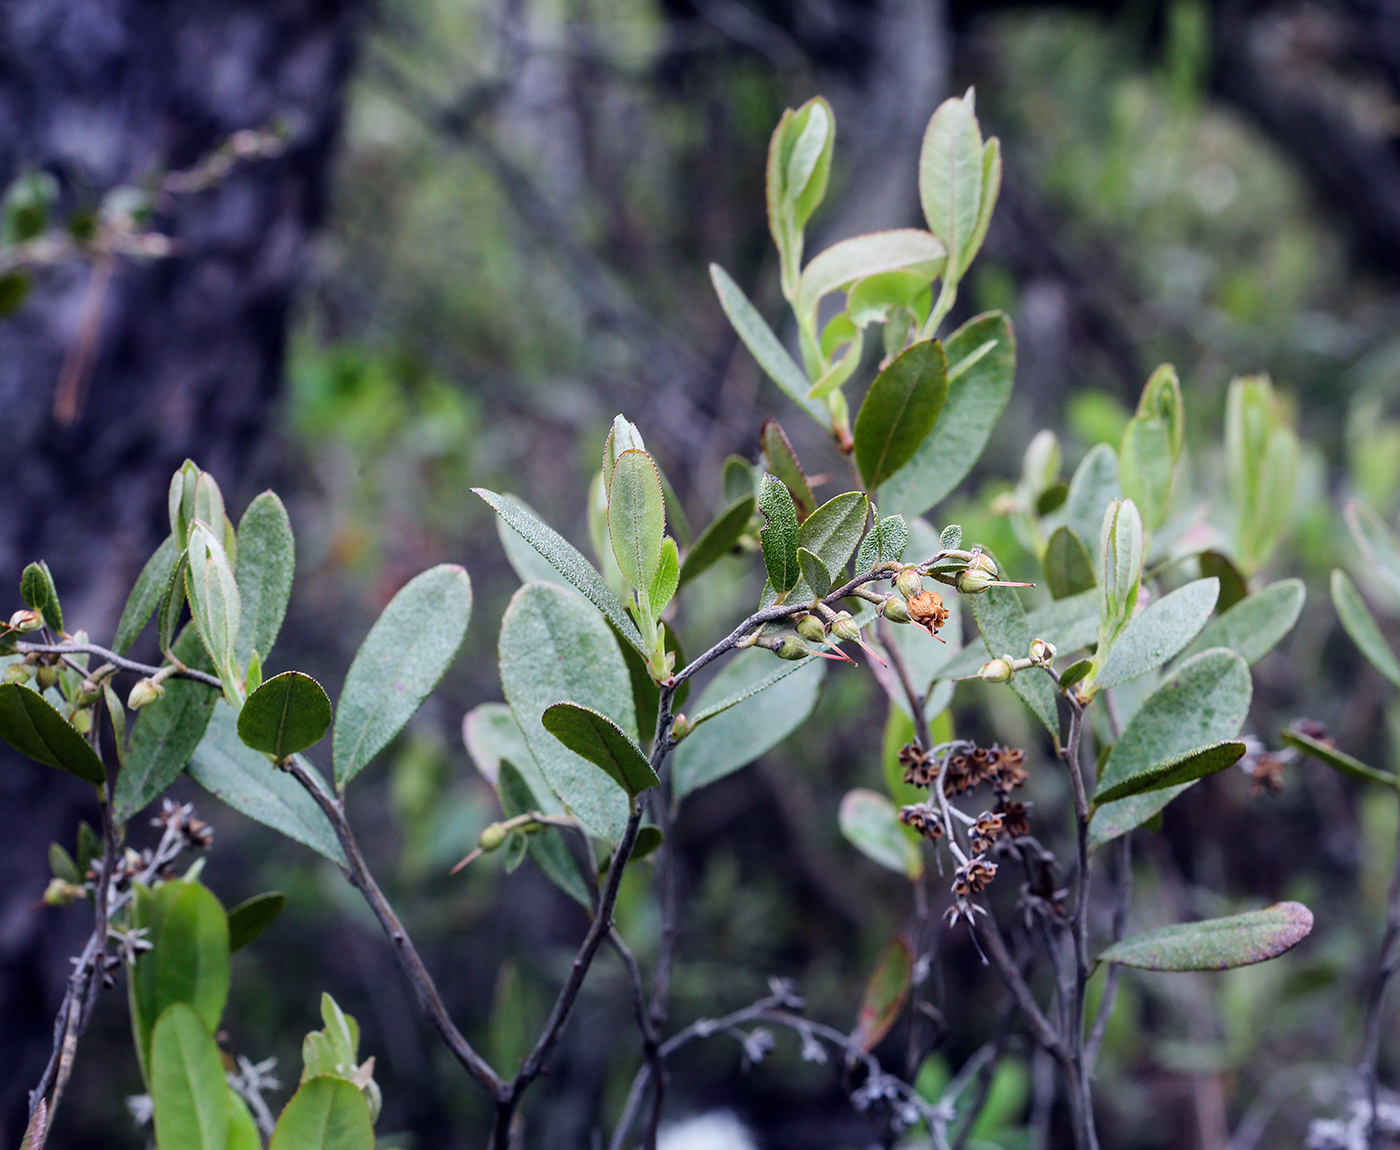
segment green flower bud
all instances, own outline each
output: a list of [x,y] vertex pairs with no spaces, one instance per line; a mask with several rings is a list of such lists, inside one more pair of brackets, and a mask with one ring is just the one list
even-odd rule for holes
[[890,595],[881,601],[881,612],[884,618],[894,623],[911,623],[911,617],[905,602],[896,596]]
[[1037,638],[1031,642],[1029,650],[1029,657],[1035,663],[1042,665],[1049,665],[1057,655],[1056,647],[1047,641]]
[[43,901],[46,905],[58,907],[65,907],[70,905],[78,899],[85,897],[86,892],[83,887],[59,878],[53,878],[48,885],[43,896]]
[[479,837],[478,845],[480,850],[484,852],[490,852],[499,848],[505,841],[509,833],[507,829],[500,823],[492,823],[483,829]]
[[1014,672],[1011,660],[1003,657],[991,660],[982,666],[979,672],[979,677],[984,681],[992,683],[1001,683],[1009,681],[1012,677]]
[[810,642],[820,643],[825,641],[826,633],[826,627],[819,618],[811,614],[805,614],[798,617],[795,624],[795,629],[802,638]]
[[166,693],[163,685],[150,678],[143,678],[136,683],[129,694],[127,705],[131,710],[139,710],[160,699]]
[[790,636],[783,639],[781,643],[776,649],[776,654],[785,660],[794,661],[807,657],[811,652],[798,640]]
[[11,663],[6,669],[3,678],[3,684],[22,684],[28,681],[33,675],[33,668],[22,662]]
[[39,612],[28,609],[22,609],[13,613],[9,621],[9,626],[11,630],[23,633],[33,632],[41,628],[43,624],[42,617]]
[[71,724],[80,734],[87,735],[92,731],[93,713],[91,707],[79,707],[73,711],[69,718]]
[[679,741],[693,731],[695,724],[682,713],[678,713],[674,716],[671,735],[674,740]]
[[56,685],[59,680],[59,668],[50,664],[40,664],[36,671],[36,680],[41,690],[46,690]]
[[840,641],[853,642],[859,642],[861,637],[860,629],[856,624],[853,618],[848,612],[842,611],[836,615],[831,624],[831,631]]
[[906,599],[914,596],[923,590],[923,580],[915,566],[907,566],[900,569],[895,579],[895,585],[898,590]]

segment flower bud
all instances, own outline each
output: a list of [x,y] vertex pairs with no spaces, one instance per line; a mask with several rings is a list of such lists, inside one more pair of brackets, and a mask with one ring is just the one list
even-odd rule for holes
[[41,664],[37,667],[36,674],[37,684],[41,690],[46,690],[56,685],[59,680],[59,668],[50,664]]
[[43,624],[42,617],[39,612],[28,609],[22,609],[13,613],[9,621],[9,629],[22,633],[29,633],[38,630]]
[[71,724],[81,735],[87,735],[92,731],[93,713],[91,707],[79,707],[73,711],[69,718]]
[[129,694],[127,705],[131,710],[139,710],[160,699],[166,693],[163,685],[150,678],[143,678],[136,683]]
[[671,735],[674,740],[679,741],[693,731],[695,725],[684,713],[679,713],[674,716]]
[[795,629],[802,638],[810,642],[820,643],[825,641],[826,633],[826,627],[819,618],[811,614],[804,614],[796,620]]
[[3,676],[3,683],[7,685],[12,684],[22,684],[28,681],[33,673],[33,668],[22,662],[16,662],[9,665],[6,669]]
[[914,596],[923,590],[923,581],[916,566],[905,566],[899,570],[894,580],[896,588],[906,599]]
[[778,656],[786,660],[795,661],[807,657],[811,652],[798,640],[790,636],[783,639],[781,643],[776,649]]
[[48,885],[43,896],[43,901],[46,905],[58,907],[65,907],[70,905],[79,898],[85,897],[85,891],[83,887],[59,878],[53,878]]
[[853,618],[848,612],[842,611],[837,614],[831,623],[831,631],[839,640],[849,642],[860,642],[861,633]]
[[968,594],[980,594],[997,582],[997,569],[995,561],[984,552],[978,552],[973,555],[964,571],[959,574],[956,586],[959,591]]
[[979,677],[984,681],[991,683],[1001,683],[1009,681],[1014,674],[1012,663],[1009,659],[1003,657],[991,660],[982,666],[979,672]]
[[85,706],[89,706],[95,703],[101,696],[101,687],[90,678],[82,681],[79,690],[79,704]]
[[1029,648],[1029,657],[1035,663],[1042,665],[1049,665],[1057,655],[1056,647],[1047,641],[1037,638],[1032,641]]
[[490,852],[496,850],[505,842],[509,832],[501,823],[492,823],[483,829],[479,837],[478,845],[480,850],[484,852]]
[[911,622],[911,616],[905,602],[896,596],[890,595],[883,599],[880,606],[881,612],[884,618],[894,623],[907,623]]

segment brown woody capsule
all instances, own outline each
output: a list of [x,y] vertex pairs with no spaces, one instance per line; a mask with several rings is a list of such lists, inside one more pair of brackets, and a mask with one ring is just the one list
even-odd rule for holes
[[923,627],[933,635],[947,623],[949,613],[940,594],[930,590],[922,590],[907,600],[907,610],[913,622]]

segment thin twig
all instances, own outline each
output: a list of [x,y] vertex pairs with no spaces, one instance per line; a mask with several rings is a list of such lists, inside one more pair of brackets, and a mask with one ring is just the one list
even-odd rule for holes
[[[69,642],[43,644],[21,641],[16,643],[15,648],[19,653],[60,654],[76,653],[92,655],[111,663],[119,669],[140,674],[149,677],[168,669],[140,663],[121,656],[110,650],[94,644]],[[221,689],[223,684],[218,677],[192,668],[177,666],[166,677],[183,678]]]
[[[1111,943],[1120,942],[1125,932],[1132,888],[1131,836],[1125,833],[1117,839],[1115,845],[1115,885]],[[1107,971],[1104,990],[1084,1053],[1088,1074],[1092,1073],[1110,1021],[1121,979],[1122,966],[1113,962]]]
[[1011,992],[1037,1041],[1065,1067],[1069,1067],[1069,1052],[1037,1003],[1019,968],[1011,956],[995,921],[989,913],[983,916],[980,933],[984,948],[1007,988]]
[[1359,1067],[1368,1100],[1369,1110],[1366,1126],[1367,1146],[1373,1148],[1378,1146],[1375,1122],[1378,1097],[1378,1077],[1377,1072],[1386,990],[1396,967],[1396,959],[1392,953],[1400,936],[1400,833],[1398,833],[1393,871],[1388,895],[1386,928],[1377,956],[1367,995],[1362,1056]]

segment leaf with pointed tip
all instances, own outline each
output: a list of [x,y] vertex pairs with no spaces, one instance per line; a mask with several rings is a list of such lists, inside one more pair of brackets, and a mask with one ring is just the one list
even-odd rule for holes
[[808,397],[811,381],[794,360],[736,282],[718,265],[712,263],[709,268],[711,279],[722,308],[735,331],[763,370],[775,384],[814,419],[825,426],[830,420],[823,404]]
[[1193,782],[1201,777],[1219,772],[1235,764],[1245,754],[1245,743],[1237,741],[1224,741],[1188,751],[1153,765],[1106,788],[1102,787],[1094,797],[1095,804],[1102,804],[1135,795]]
[[942,344],[926,339],[914,344],[894,359],[879,375],[871,386],[856,416],[853,431],[856,462],[867,488],[873,490],[896,473],[912,459],[937,422],[948,392],[947,363]]
[[304,1081],[282,1111],[267,1150],[374,1150],[375,1140],[367,1099],[355,1085],[343,1078],[320,1074]]
[[332,708],[328,696],[317,681],[301,672],[287,671],[265,682],[249,696],[239,715],[238,732],[243,742],[252,748],[280,760],[311,747],[324,736],[332,721]]
[[1339,569],[1334,569],[1331,578],[1331,591],[1334,605],[1344,628],[1373,667],[1394,684],[1400,687],[1400,663],[1349,576]]
[[793,450],[786,434],[777,419],[765,419],[761,427],[760,437],[767,471],[781,480],[788,488],[793,497],[799,523],[805,520],[818,506],[804,471]]
[[150,1085],[157,1145],[178,1150],[228,1150],[232,1108],[219,1049],[198,1015],[188,1006],[178,1002],[163,1012],[155,1026],[151,1044]]
[[1015,372],[1016,344],[1010,321],[1002,311],[975,316],[944,341],[948,373],[947,394],[936,422],[909,462],[882,484],[878,497],[885,508],[913,518],[938,504],[962,482],[980,457],[1010,397]]
[[677,544],[674,538],[668,536],[663,540],[659,565],[647,592],[652,618],[659,618],[676,593],[679,585],[680,564]]
[[815,555],[833,578],[843,572],[857,546],[866,527],[868,500],[862,492],[845,492],[820,505],[801,525],[798,534],[798,545]]
[[1258,662],[1290,631],[1298,619],[1306,597],[1305,587],[1300,579],[1292,578],[1278,581],[1224,609],[1222,600],[1216,604],[1221,613],[1207,625],[1185,650],[1184,655],[1189,656],[1210,647],[1228,647],[1237,651],[1251,664]]
[[1176,460],[1172,439],[1172,430],[1167,421],[1152,414],[1139,414],[1130,419],[1124,430],[1119,449],[1121,486],[1126,498],[1133,499],[1140,509],[1146,529],[1150,532],[1161,526],[1166,517],[1172,491]]
[[820,558],[805,548],[798,547],[798,561],[804,586],[810,593],[810,598],[818,599],[826,596],[831,591],[832,577]]
[[241,621],[238,633],[235,658],[237,667],[247,667],[255,650],[265,666],[280,631],[290,597],[295,567],[295,541],[287,512],[279,497],[271,491],[264,491],[249,503],[237,527],[238,556],[235,573],[241,604]]
[[[169,653],[177,638],[177,628],[187,601],[185,578],[188,565],[188,552],[182,550],[178,556],[157,610],[158,649],[163,653]],[[207,658],[201,645],[196,643],[202,657]],[[191,631],[197,636],[197,629],[192,626]],[[208,668],[212,670],[212,662],[208,662]]]
[[858,788],[847,792],[840,805],[838,820],[842,835],[863,854],[875,862],[915,882],[923,874],[923,860],[918,845],[904,835],[894,804],[887,796],[866,788]]
[[223,685],[226,697],[233,701],[240,698],[239,676],[234,665],[236,640],[241,622],[240,595],[235,576],[220,535],[206,523],[197,519],[190,522],[185,585],[192,616],[200,638]]
[[1400,546],[1393,533],[1375,512],[1367,506],[1356,501],[1349,501],[1345,510],[1346,521],[1353,537],[1370,562],[1373,570],[1385,580],[1395,594],[1400,595]]
[[660,782],[646,756],[631,738],[606,716],[590,708],[563,701],[546,708],[541,720],[544,727],[569,749],[599,767],[632,798]]
[[975,253],[973,238],[978,229],[984,182],[984,147],[980,130],[970,99],[953,97],[940,104],[928,124],[922,141],[919,164],[919,190],[921,205],[931,232],[942,240],[948,252],[948,278],[956,284]]
[[1214,609],[1219,590],[1219,581],[1213,577],[1194,581],[1155,601],[1131,619],[1111,649],[1097,681],[1099,687],[1107,688],[1140,676],[1161,665],[1181,651],[1199,633]]
[[269,928],[282,912],[287,902],[287,896],[280,892],[268,892],[251,897],[228,911],[229,952],[235,952],[252,942]]
[[1297,902],[1283,902],[1261,910],[1193,923],[1181,924],[1150,931],[1111,946],[1099,956],[1099,962],[1111,962],[1155,971],[1211,971],[1231,969],[1272,959],[1291,949],[1310,934],[1314,918],[1308,908]]
[[30,609],[40,612],[46,624],[56,637],[63,632],[63,614],[52,576],[46,561],[28,564],[23,570],[21,580],[21,597]]
[[[525,539],[506,519],[498,515],[496,521],[498,537],[510,565],[522,583],[534,581],[553,582],[563,586],[571,585],[567,579],[533,547]],[[536,513],[527,503],[512,496],[502,495],[500,499],[515,506],[521,515],[537,519]],[[600,477],[595,475],[594,484],[601,484]]]
[[60,713],[37,692],[19,684],[0,685],[0,737],[18,752],[40,763],[66,772],[95,785],[101,786],[105,779],[105,771],[101,760],[90,744]]
[[174,537],[168,535],[143,567],[124,607],[113,642],[113,651],[122,655],[129,649],[161,602],[168,587],[180,553]]
[[1307,755],[1343,773],[1367,782],[1378,783],[1395,788],[1400,788],[1400,777],[1372,767],[1327,743],[1293,730],[1280,731],[1280,738],[1286,743]]
[[688,550],[679,572],[679,584],[683,586],[707,569],[733,549],[748,526],[756,507],[756,501],[751,494],[737,500],[711,522]]
[[1091,590],[1096,586],[1094,563],[1086,545],[1069,527],[1061,525],[1050,536],[1042,562],[1047,585],[1054,599],[1062,599]]
[[653,582],[661,561],[661,550],[665,527],[665,502],[659,472],[651,458],[644,451],[630,449],[617,456],[608,490],[608,523],[612,550],[622,574],[631,586],[645,595]]
[[857,555],[855,569],[856,574],[868,573],[877,562],[902,560],[909,541],[909,528],[902,515],[893,515],[881,519],[874,508],[873,521],[861,542]]
[[595,607],[602,612],[618,631],[645,657],[649,653],[634,622],[595,568],[565,539],[517,503],[484,488],[472,488],[473,492],[481,498]]
[[[973,613],[987,650],[993,659],[1004,656],[1023,657],[1033,639],[1046,636],[1033,634],[1016,589],[1007,587],[992,587],[988,591],[972,597]],[[1010,685],[1054,738],[1058,739],[1059,729],[1054,683],[1045,672],[1034,667],[1011,678]]]
[[914,958],[912,947],[903,935],[899,935],[883,950],[864,992],[852,1040],[861,1049],[868,1052],[874,1049],[893,1027],[903,1009],[913,980]]
[[472,610],[472,586],[466,571],[457,565],[442,564],[421,573],[400,589],[375,622],[352,662],[338,704],[334,727],[334,766],[337,785],[343,787],[403,729],[441,678],[461,647]]
[[774,589],[783,596],[795,587],[801,575],[797,558],[799,529],[793,500],[786,486],[774,476],[765,475],[761,483],[758,504],[765,520],[760,536],[765,566]]

